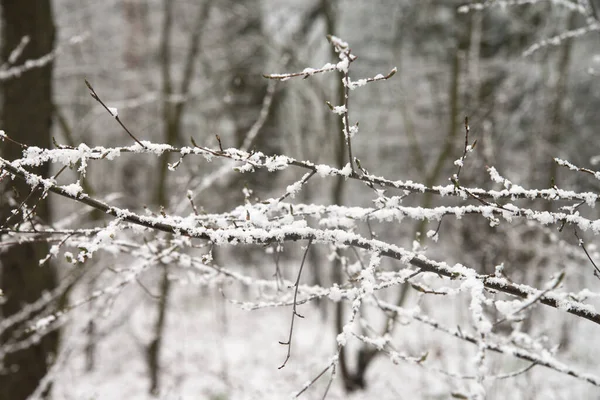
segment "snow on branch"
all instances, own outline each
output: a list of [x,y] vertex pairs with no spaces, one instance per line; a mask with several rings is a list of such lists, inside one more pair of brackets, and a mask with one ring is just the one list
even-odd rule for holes
[[[49,179],[45,179],[14,166],[6,160],[0,158],[3,169],[24,180],[33,187],[41,186],[45,191],[49,191],[93,207],[122,221],[128,222],[151,229],[188,237],[207,240],[216,245],[252,244],[263,245],[278,242],[308,240],[323,244],[336,244],[355,247],[378,252],[383,256],[399,260],[405,265],[410,264],[419,268],[423,271],[432,272],[452,279],[477,278],[488,288],[525,298],[539,291],[529,286],[511,283],[503,278],[475,274],[474,270],[458,264],[454,266],[431,260],[424,256],[376,239],[367,239],[359,235],[339,229],[316,229],[308,227],[304,220],[285,219],[285,224],[275,227],[269,224],[267,220],[259,221],[259,227],[253,226],[254,222],[250,219],[247,226],[231,225],[225,228],[212,228],[198,225],[194,219],[169,216],[143,216],[122,208],[112,206],[81,193],[74,194]],[[593,306],[579,303],[560,296],[549,293],[541,297],[540,303],[560,309],[600,324],[600,315]]]
[[[30,70],[44,67],[54,60],[63,50],[64,46],[59,46],[49,53],[38,58],[26,60],[18,65],[14,65],[22,54],[29,42],[29,38],[27,36],[22,38],[20,44],[13,50],[9,56],[8,62],[0,66],[0,82],[20,77],[24,73]],[[82,35],[71,37],[67,42],[68,46],[76,45],[85,41],[89,36],[87,33]]]
[[[217,134],[218,148],[199,145],[193,138],[191,145],[181,147],[139,139],[121,120],[118,110],[105,103],[91,84],[85,81],[92,97],[112,116],[135,143],[130,146],[114,147],[75,145],[46,149],[20,144],[9,137],[19,132],[0,132],[0,139],[23,147],[22,158],[10,161],[0,157],[1,180],[20,179],[30,187],[30,195],[40,199],[52,193],[100,212],[109,219],[94,227],[44,226],[32,220],[36,209],[19,203],[12,212],[24,214],[32,225],[2,221],[3,246],[40,240],[51,244],[49,253],[41,261],[62,257],[72,267],[101,259],[106,254],[126,255],[135,260],[128,267],[118,266],[111,269],[117,278],[110,284],[88,293],[51,315],[43,311],[85,273],[75,274],[52,293],[0,323],[0,334],[17,323],[31,319],[30,336],[20,338],[0,349],[0,356],[19,350],[65,323],[76,308],[103,297],[113,298],[129,285],[141,284],[139,277],[159,263],[187,271],[195,284],[210,286],[228,281],[272,293],[255,301],[230,297],[226,289],[221,289],[226,300],[246,310],[291,307],[288,335],[281,343],[286,349],[282,369],[294,355],[293,342],[300,305],[326,300],[350,312],[338,320],[334,353],[328,358],[322,371],[294,394],[296,398],[329,372],[328,391],[349,343],[360,345],[369,357],[381,353],[395,364],[402,362],[459,379],[475,381],[467,397],[485,398],[487,379],[515,377],[539,365],[599,386],[600,379],[559,362],[553,352],[542,347],[539,341],[514,328],[506,337],[496,332],[500,323],[512,324],[538,303],[600,325],[600,312],[585,300],[598,298],[598,294],[586,289],[573,294],[562,286],[568,279],[567,269],[560,264],[560,270],[543,289],[509,279],[499,266],[495,274],[485,274],[475,267],[456,262],[438,261],[445,251],[433,255],[417,241],[405,248],[394,234],[396,226],[411,221],[441,221],[444,216],[458,220],[468,215],[481,219],[494,228],[502,224],[510,231],[522,221],[549,236],[551,228],[572,227],[586,257],[579,255],[576,263],[589,261],[599,270],[578,231],[600,234],[600,221],[580,210],[594,207],[599,200],[598,193],[551,188],[529,189],[503,177],[494,166],[482,171],[492,189],[463,186],[467,158],[475,149],[476,141],[469,141],[469,121],[465,118],[465,142],[448,185],[430,186],[410,180],[377,176],[369,173],[352,154],[352,140],[358,132],[358,123],[350,122],[351,103],[347,100],[362,85],[389,80],[396,72],[395,67],[388,74],[352,81],[348,71],[357,58],[343,39],[328,36],[340,60],[299,72],[264,75],[270,80],[260,115],[239,148],[226,148]],[[340,120],[349,157],[343,168],[280,155],[268,155],[248,148],[265,122],[274,97],[275,83],[297,77],[305,78],[332,71],[340,75],[345,97],[342,104],[325,103]],[[227,164],[210,175],[193,178],[192,189],[172,187],[174,210],[162,209],[156,213],[141,208],[130,210],[86,193],[80,182],[91,160],[111,163],[122,155],[156,157],[168,152],[180,158],[167,168],[172,172],[192,158],[199,162],[223,159]],[[399,318],[416,320],[436,331],[476,345],[472,375],[458,376],[431,365],[427,352],[415,355],[394,347],[393,329]],[[229,173],[274,173],[288,169],[302,172],[267,197],[256,201],[247,194],[244,202],[227,212],[205,213],[194,204],[195,196]],[[282,248],[292,241],[306,245],[300,262],[291,264],[297,269],[292,282],[277,274],[274,279],[258,278],[250,273],[217,265],[212,256],[212,248],[238,245]],[[412,288],[420,300],[426,296],[459,302],[466,296],[474,335],[461,328],[448,328],[418,308],[410,309],[386,301],[387,288]],[[332,205],[293,202],[309,183],[340,178],[351,180],[372,197],[372,206]],[[329,250],[344,274],[340,282],[302,284],[316,245]],[[526,368],[507,374],[491,375],[488,352],[506,354],[532,363]],[[75,170],[75,182],[59,184],[58,175],[47,179],[30,171],[44,163]],[[387,323],[381,334],[364,318],[367,309],[380,311]],[[436,196],[442,205],[420,207],[406,201],[426,193]],[[599,178],[599,173],[555,158],[558,165]],[[493,2],[472,3],[466,11],[491,6]],[[505,317],[495,321],[488,311],[493,308]],[[384,227],[386,232],[379,237],[370,223]],[[544,257],[544,267],[552,268],[552,257]],[[574,255],[578,247],[560,242]],[[528,264],[518,264],[514,269],[527,270]],[[189,203],[193,212],[182,214]],[[207,253],[197,257],[198,248]],[[368,235],[360,228],[368,226]]]
[[[81,144],[77,147],[62,146],[57,149],[43,149],[31,146],[25,150],[23,158],[15,161],[19,166],[37,166],[50,162],[68,165],[89,160],[106,160],[110,161],[124,153],[154,154],[159,155],[165,152],[177,153],[184,157],[192,155],[201,155],[209,162],[215,157],[233,160],[243,165],[237,170],[251,172],[256,169],[266,169],[271,172],[284,170],[290,167],[296,167],[316,172],[320,177],[339,176],[360,181],[368,185],[375,185],[385,188],[391,188],[418,194],[426,192],[441,196],[459,197],[465,199],[469,197],[469,193],[483,199],[498,200],[502,199],[515,200],[520,199],[558,201],[582,201],[591,206],[600,200],[599,194],[591,192],[578,192],[556,188],[540,189],[528,189],[512,183],[500,190],[466,187],[457,187],[453,184],[429,187],[411,180],[394,180],[370,174],[362,174],[322,164],[316,164],[310,161],[302,161],[283,155],[267,156],[258,151],[250,152],[233,148],[215,149],[199,145],[179,147],[145,141],[141,141],[141,145],[118,147],[110,147],[98,146],[90,148],[85,144]],[[496,170],[490,167],[490,172]]]

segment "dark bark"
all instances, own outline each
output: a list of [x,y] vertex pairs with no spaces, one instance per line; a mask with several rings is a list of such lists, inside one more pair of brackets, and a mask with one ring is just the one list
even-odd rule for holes
[[158,315],[155,323],[154,336],[147,349],[148,364],[150,379],[150,386],[149,393],[154,396],[158,395],[160,391],[160,376],[161,372],[160,357],[160,353],[164,336],[167,312],[168,301],[171,285],[168,274],[169,274],[169,269],[167,265],[163,265],[163,274],[161,280],[161,293],[158,306]]
[[[31,69],[20,76],[2,83],[1,128],[10,136],[21,143],[43,147],[50,147],[50,133],[52,114],[52,61],[43,67]],[[29,243],[10,247],[0,253],[0,286],[5,294],[5,301],[1,306],[2,318],[19,312],[25,304],[34,302],[45,292],[57,286],[57,276],[51,264],[40,267],[38,261],[48,253],[47,243]],[[20,66],[25,60],[38,58],[52,51],[54,43],[55,31],[50,0],[24,0],[20,1],[2,0],[2,62],[6,62],[11,52],[20,42],[23,36],[28,35],[31,40],[15,63]],[[43,337],[41,342],[24,350],[7,355],[2,361],[4,368],[0,373],[0,400],[15,400],[27,398],[35,389],[48,370],[52,356],[56,353],[59,337],[57,330]],[[29,190],[23,182],[15,180],[3,182],[0,204],[0,221],[6,223],[11,207],[7,199],[13,195],[18,204],[28,196]],[[11,328],[0,337],[0,344],[23,337],[23,324]],[[10,143],[3,143],[2,156],[9,160],[21,157],[21,148]],[[47,200],[40,200],[35,217],[47,223],[50,219],[50,207]],[[46,165],[37,169],[37,173],[48,176],[50,168]],[[38,202],[40,192],[30,197],[30,204]],[[21,222],[17,219],[12,220],[12,224]]]

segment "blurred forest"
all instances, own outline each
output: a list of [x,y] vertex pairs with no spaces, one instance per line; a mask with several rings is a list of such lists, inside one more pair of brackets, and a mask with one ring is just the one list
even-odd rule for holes
[[[99,102],[118,109],[118,118],[138,140],[177,146],[203,146],[283,155],[343,169],[348,161],[342,119],[327,106],[344,104],[344,89],[336,72],[282,81],[264,78],[266,74],[303,71],[341,60],[325,37],[330,33],[348,42],[355,56],[349,76],[354,80],[397,71],[391,78],[349,91],[349,124],[360,124],[351,146],[359,168],[370,175],[421,183],[428,187],[448,185],[465,150],[465,116],[473,149],[460,173],[460,186],[501,190],[515,187],[599,193],[600,183],[593,176],[561,167],[555,157],[595,171],[600,160],[600,145],[595,144],[600,124],[600,27],[595,0],[514,1],[390,0],[84,0],[24,1],[20,6],[2,0],[2,127],[13,140],[40,147],[129,146],[136,143]],[[70,242],[54,237],[43,250],[27,250],[3,224],[2,246],[13,249],[16,255],[2,255],[0,338],[0,399],[39,398],[72,399],[136,398],[187,399],[281,399],[306,388],[339,350],[339,363],[330,389],[326,377],[314,383],[299,398],[362,399],[446,398],[533,399],[596,398],[600,390],[586,374],[599,374],[594,323],[536,303],[523,312],[527,318],[494,325],[494,334],[510,336],[510,344],[560,359],[586,373],[576,376],[504,355],[486,357],[489,378],[479,378],[471,362],[479,349],[399,315],[361,308],[361,332],[377,331],[414,360],[394,362],[387,351],[357,340],[337,349],[336,341],[352,311],[351,303],[320,298],[302,305],[295,323],[289,363],[278,370],[285,356],[292,307],[248,306],[277,301],[279,292],[261,281],[295,281],[303,265],[302,283],[324,288],[351,286],[370,259],[350,246],[287,242],[234,247],[195,242],[182,244],[191,257],[199,257],[256,280],[252,285],[223,275],[209,281],[182,267],[181,257],[170,254],[168,234],[128,231],[118,244],[105,245],[77,265],[63,252]],[[525,219],[495,224],[477,214],[431,220],[422,217],[349,223],[350,218],[320,215],[319,227],[346,229],[450,264],[461,263],[484,275],[501,274],[511,281],[543,290],[559,287],[594,308],[600,288],[592,260],[600,260],[597,235],[558,223],[548,225]],[[131,152],[114,159],[89,160],[85,177],[76,164],[62,172],[60,163],[38,173],[54,175],[61,186],[77,181],[88,195],[140,215],[215,215],[280,196],[307,171],[290,169],[240,174],[229,160],[185,157],[167,152],[159,156]],[[52,75],[47,115],[30,99],[37,86],[24,86],[28,75],[6,76],[10,54],[22,39],[10,29],[18,20],[6,10],[28,7],[51,18],[56,29],[52,61],[37,69]],[[418,283],[407,281],[381,291],[381,299],[403,307],[413,307],[457,330],[470,327],[470,297],[437,295],[431,276]],[[308,180],[299,193],[284,200],[293,204],[377,208],[384,194],[360,181],[333,176]],[[57,229],[107,227],[115,219],[100,210],[51,194],[39,218]],[[28,323],[48,314],[57,317],[50,342],[38,348],[35,358],[3,358],[15,352],[15,335],[32,338]],[[475,198],[447,197],[390,189],[386,193],[416,210],[484,203]],[[13,257],[48,273],[30,288],[31,277],[16,282],[7,271]],[[508,198],[498,202],[555,214],[572,203]],[[18,64],[50,52],[26,53],[51,32],[37,21]],[[52,118],[50,135],[26,138],[27,123]],[[44,295],[53,299],[15,323],[9,317]],[[47,366],[21,381],[10,378],[35,361]],[[38,110],[11,126],[11,106]],[[1,157],[15,160],[23,149],[5,140]],[[584,205],[571,211],[597,222],[597,209]],[[46,267],[36,265],[55,243],[61,248]],[[18,309],[8,300],[17,285],[30,295],[20,298]],[[493,183],[487,168],[492,166],[513,183]],[[384,259],[378,268],[387,272],[400,270],[397,260]],[[484,314],[501,323],[502,314],[489,302]],[[3,199],[3,221],[17,203]],[[492,290],[487,298],[504,301],[510,298]],[[27,12],[19,27],[35,20]],[[18,92],[29,94],[29,99],[19,104]],[[153,265],[136,271],[142,261]],[[31,261],[22,257],[40,251]]]

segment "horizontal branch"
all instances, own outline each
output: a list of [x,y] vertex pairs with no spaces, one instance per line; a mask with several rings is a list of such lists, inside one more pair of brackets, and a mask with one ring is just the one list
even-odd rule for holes
[[[539,295],[540,291],[530,286],[512,283],[503,278],[478,274],[472,269],[460,265],[450,266],[443,262],[438,262],[405,250],[397,246],[374,239],[367,239],[359,235],[339,229],[321,230],[308,227],[304,224],[291,224],[267,230],[253,227],[237,227],[222,229],[214,229],[203,227],[191,227],[189,223],[176,224],[174,217],[162,216],[140,216],[128,210],[112,206],[81,193],[74,193],[58,185],[52,179],[45,179],[7,161],[0,157],[1,168],[26,182],[33,187],[41,187],[45,190],[90,206],[123,221],[172,234],[207,240],[217,245],[234,244],[245,244],[264,245],[276,242],[306,240],[310,240],[316,243],[322,243],[352,246],[379,253],[383,256],[399,260],[406,264],[410,264],[420,269],[453,279],[475,278],[481,280],[486,288],[524,298]],[[593,306],[570,300],[564,295],[549,292],[539,298],[541,303],[567,312],[600,324],[600,315]]]
[[556,360],[552,357],[537,355],[527,350],[512,346],[486,341],[482,342],[473,336],[466,333],[459,329],[451,329],[424,315],[419,314],[395,305],[383,301],[379,301],[375,304],[383,310],[393,312],[405,317],[412,318],[433,328],[460,339],[479,346],[483,346],[488,350],[516,357],[520,359],[532,362],[536,365],[540,365],[559,372],[588,382],[596,386],[600,386],[600,379],[596,376],[578,371]]
[[31,147],[24,152],[24,158],[16,161],[18,166],[36,166],[48,162],[59,162],[65,164],[73,163],[83,160],[95,160],[106,159],[111,160],[123,153],[142,153],[160,155],[166,152],[177,153],[184,157],[194,154],[206,157],[210,160],[214,157],[226,158],[245,164],[247,168],[240,167],[240,172],[255,169],[266,169],[271,172],[285,169],[292,166],[309,170],[315,172],[321,176],[341,176],[346,178],[360,181],[370,186],[375,185],[385,188],[392,188],[414,193],[432,193],[443,197],[448,196],[459,197],[465,199],[475,196],[481,199],[506,200],[526,199],[531,200],[540,199],[554,201],[573,201],[584,202],[591,206],[600,201],[600,195],[590,192],[576,192],[557,188],[541,189],[526,189],[517,185],[511,185],[509,189],[497,190],[489,190],[478,188],[457,187],[453,184],[429,187],[423,184],[400,180],[392,180],[370,174],[365,174],[313,163],[309,161],[300,161],[293,158],[281,155],[267,156],[260,152],[249,152],[233,148],[225,149],[212,149],[204,146],[182,147],[178,148],[167,144],[157,144],[142,140],[142,145],[108,148],[102,146],[91,148],[84,144],[76,148],[64,147],[56,149],[42,149],[35,147]]

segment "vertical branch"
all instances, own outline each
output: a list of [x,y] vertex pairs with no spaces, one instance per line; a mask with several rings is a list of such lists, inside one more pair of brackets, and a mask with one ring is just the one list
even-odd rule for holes
[[[181,122],[187,101],[188,94],[195,74],[195,67],[200,48],[204,23],[208,16],[214,0],[207,0],[199,7],[193,31],[189,40],[189,48],[183,65],[182,78],[179,95],[183,98],[174,105],[170,102],[173,94],[173,81],[171,69],[171,36],[173,13],[171,0],[164,0],[164,16],[161,44],[161,51],[162,97],[164,136],[164,142],[173,145],[179,136],[181,129]],[[170,155],[167,153],[162,155],[159,166],[159,177],[155,194],[155,204],[159,205],[168,206],[168,200],[166,196],[166,177]]]
[[[572,57],[573,39],[563,42],[559,52],[558,62],[556,66],[558,71],[557,76],[558,76],[548,113],[552,123],[546,128],[549,133],[548,140],[549,152],[553,154],[556,150],[561,142],[565,125],[565,100],[569,76],[569,68]],[[550,159],[547,166],[548,175],[542,178],[551,187],[557,179],[557,163],[553,162],[553,157],[549,157]],[[566,23],[566,31],[571,30],[575,28],[578,14],[575,12],[571,12]],[[533,271],[534,277],[534,284],[538,285],[546,278],[543,269],[538,268]],[[548,203],[544,205],[545,211],[552,211],[554,204]],[[531,325],[531,319],[526,319],[524,326],[525,329],[530,329]],[[547,160],[543,159],[542,165]],[[542,240],[546,241],[549,239],[545,238]]]
[[182,97],[182,101],[177,102],[174,108],[173,120],[179,125],[185,105],[187,104],[186,98],[189,92],[192,81],[195,74],[196,59],[199,53],[203,30],[204,23],[208,18],[213,0],[205,0],[199,8],[190,41],[189,49],[184,62],[183,71],[183,76],[180,87],[180,94]]
[[171,283],[168,276],[169,270],[168,265],[162,265],[162,271],[161,286],[157,319],[155,323],[154,336],[147,349],[147,353],[150,378],[150,388],[149,393],[154,396],[158,395],[160,390],[160,364],[159,357],[163,339],[166,320],[166,314],[168,298]]
[[[163,5],[164,18],[162,28],[160,49],[161,55],[162,97],[164,136],[166,143],[172,143],[177,133],[173,121],[173,114],[170,101],[172,93],[172,87],[170,42],[172,26],[173,10],[173,2],[169,0],[164,0]],[[149,393],[154,396],[158,395],[160,388],[160,353],[164,331],[167,301],[170,290],[170,283],[168,279],[168,265],[162,265],[163,271],[161,279],[160,296],[158,304],[158,314],[155,324],[154,337],[147,348],[147,359],[150,377],[150,384]],[[169,158],[168,152],[161,157],[159,163],[158,180],[154,197],[155,204],[167,206],[166,185],[166,177]]]
[[[338,138],[337,143],[334,149],[337,167],[341,169],[344,167],[345,153],[345,139],[343,121],[338,118],[335,119],[337,126],[335,130],[338,134]],[[326,19],[326,28],[329,33],[332,34],[336,31],[335,14],[334,6],[338,2],[332,1],[322,0],[325,19]],[[345,179],[340,178],[336,180],[332,195],[333,204],[342,205],[343,191]],[[335,90],[337,93],[337,104],[345,104],[346,90],[336,79],[335,84]],[[330,52],[332,60],[338,57],[333,46],[332,45]]]
[[480,106],[478,103],[481,96],[480,90],[481,82],[480,69],[482,30],[483,30],[483,12],[475,12],[470,14],[469,29],[469,43],[467,65],[467,72],[466,79],[468,79],[468,89],[466,92],[466,101],[465,108],[467,113],[474,114],[477,107]]
[[[173,2],[169,0],[164,0],[163,5],[164,16],[160,48],[161,54],[162,95],[164,138],[165,143],[174,144],[180,135],[181,123],[186,101],[185,97],[188,93],[194,76],[196,59],[199,53],[203,23],[208,16],[212,1],[206,1],[199,7],[194,29],[190,38],[190,45],[183,66],[183,75],[179,94],[185,98],[173,105],[171,101],[174,86],[171,68],[171,39],[173,19]],[[158,395],[160,387],[160,366],[159,359],[166,318],[166,309],[171,288],[168,265],[162,264],[163,271],[161,282],[160,299],[158,305],[158,315],[155,327],[154,339],[148,348],[148,361],[150,372],[150,394]],[[165,153],[160,159],[158,180],[154,200],[156,205],[168,207],[169,199],[167,195],[167,176],[170,153]]]
[[[150,43],[148,39],[150,31],[148,18],[149,8],[147,2],[141,2],[137,0],[122,0],[122,5],[125,40],[122,57],[128,75],[136,78],[124,85],[123,94],[125,98],[136,98],[143,94],[143,90],[139,84],[144,78],[144,68],[146,64]],[[131,158],[126,161],[123,167],[120,186],[124,196],[124,204],[132,208],[137,207],[136,201],[141,191],[146,192],[144,197],[148,196],[145,201],[152,201],[153,187],[144,188],[146,180],[144,171],[148,169],[148,163],[136,158]],[[127,112],[129,123],[133,126],[140,126],[144,119],[138,109],[130,108]]]
[[[424,184],[429,187],[433,185],[440,177],[443,171],[443,167],[452,156],[452,149],[459,130],[456,121],[459,104],[460,59],[460,49],[455,49],[453,56],[453,60],[451,74],[451,80],[449,90],[449,96],[450,106],[448,124],[448,132],[445,140],[444,145],[437,158],[434,167],[427,176]],[[431,193],[425,193],[423,197],[422,207],[427,208],[431,207],[433,198]],[[425,219],[419,222],[416,231],[422,239],[428,221]]]
[[[341,169],[344,167],[345,151],[345,130],[344,125],[341,119],[335,118],[337,126],[335,130],[338,134],[338,139],[337,144],[334,148],[337,166]],[[322,0],[322,5],[326,22],[326,29],[329,34],[335,34],[337,28],[335,18],[336,17],[334,8],[337,2],[325,0]],[[340,372],[344,383],[344,387],[348,388],[352,379],[348,364],[346,348],[342,347],[339,354],[339,362]],[[343,202],[343,194],[346,180],[342,177],[336,177],[331,196],[332,198],[332,204],[341,205]],[[337,283],[342,283],[342,264],[340,260],[341,254],[340,250],[336,248],[336,255],[332,262],[332,282]],[[337,336],[343,332],[344,320],[344,305],[342,301],[335,304],[335,318],[334,322]],[[347,85],[341,85],[339,80],[335,81],[338,99],[337,104],[345,104]],[[338,56],[333,46],[331,46],[331,57],[334,59]]]
[[[550,147],[550,151],[554,152],[558,145],[561,139],[562,130],[564,127],[564,103],[567,87],[569,75],[569,67],[572,55],[573,40],[567,40],[561,46],[557,68],[558,70],[558,79],[554,91],[554,100],[550,107],[549,114],[552,119],[552,123],[549,128],[550,134],[548,139]],[[557,174],[557,165],[551,156],[549,163],[547,182],[551,185]],[[575,28],[578,14],[572,11],[568,18],[566,29],[568,31]]]
[[[173,88],[171,70],[171,36],[173,13],[173,2],[169,0],[163,0],[163,7],[164,16],[162,28],[160,46],[161,62],[162,92],[162,111],[165,143],[173,144],[177,134],[173,116],[173,110],[170,102],[170,98],[173,93]],[[155,204],[160,205],[166,205],[166,177],[169,159],[169,153],[163,155],[160,159],[158,175],[158,180],[154,197]]]
[[165,121],[170,121],[170,109],[168,106],[168,98],[172,93],[171,60],[171,37],[173,14],[173,2],[168,0],[163,0],[163,10],[164,16],[161,35],[160,49],[161,61],[162,92],[163,94],[163,117]]
[[[412,104],[412,100],[399,95],[398,100],[398,106],[405,134],[409,144],[410,151],[411,163],[414,167],[415,172],[420,173],[419,177],[420,181],[425,175],[425,170],[426,162],[419,144],[415,130],[415,125],[411,117],[408,104]],[[406,21],[410,19],[410,15],[403,15],[402,18],[397,18],[395,25],[395,30],[392,43],[393,59],[398,60],[396,66],[398,70],[399,82],[401,92],[406,91],[403,69],[403,66],[406,32],[407,34]]]
[[287,346],[287,352],[286,357],[283,363],[278,369],[282,369],[287,363],[291,355],[292,345],[292,340],[295,317],[305,318],[297,312],[297,298],[300,282],[301,277],[306,258],[309,251],[312,243],[312,239],[309,239],[306,249],[304,253],[297,277],[296,281],[294,285],[294,297],[293,302],[292,317],[290,325],[290,329],[288,338],[286,342],[278,342],[281,344]]
[[[349,69],[348,67],[343,73],[342,85],[343,93],[343,103],[345,108],[345,112],[343,114],[343,129],[346,143],[348,151],[348,161],[352,171],[354,171],[354,167],[352,150],[351,137],[349,117],[349,88],[350,84]],[[348,52],[348,61],[351,62],[350,55]]]

